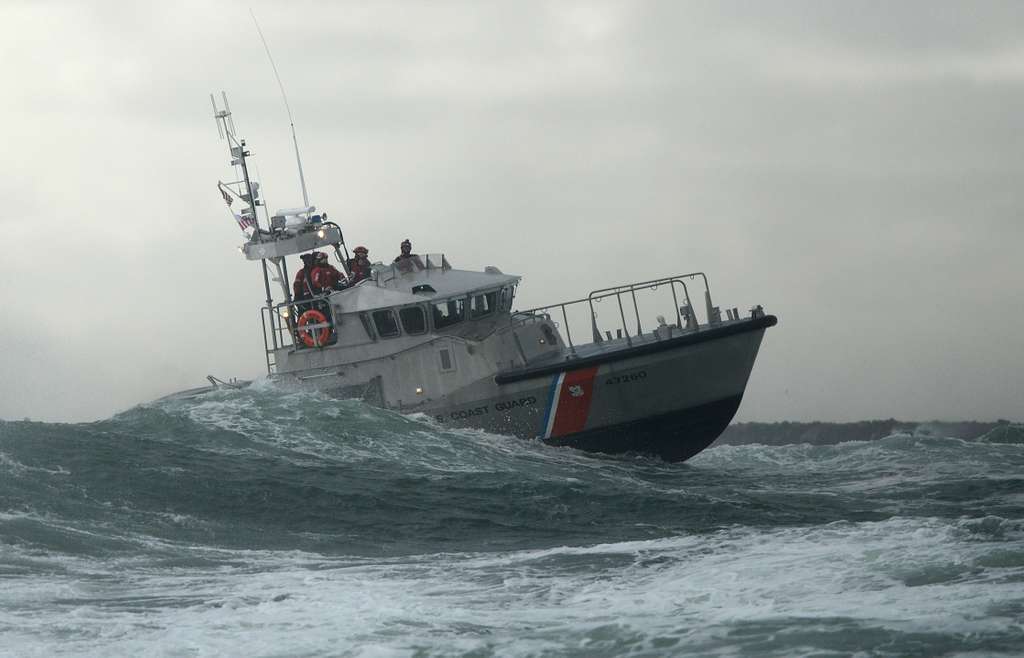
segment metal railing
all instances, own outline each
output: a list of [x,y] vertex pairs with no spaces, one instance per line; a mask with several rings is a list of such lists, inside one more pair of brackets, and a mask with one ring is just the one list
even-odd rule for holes
[[316,304],[316,308],[325,314],[327,320],[326,324],[307,325],[304,330],[317,331],[325,327],[334,329],[333,314],[327,295],[319,295],[312,298],[298,301],[280,303],[270,307],[266,306],[261,307],[261,321],[263,332],[267,369],[270,374],[276,366],[275,357],[276,351],[282,348],[297,346],[296,340],[298,328],[296,324],[304,311]]
[[411,259],[386,264],[374,269],[373,279],[379,287],[386,284],[404,273],[416,271],[425,271],[429,273],[436,270],[443,272],[450,270],[451,266],[443,253],[427,253],[415,255]]
[[[576,354],[576,344],[573,340],[567,308],[587,303],[594,344],[605,341],[598,328],[596,311],[594,305],[606,299],[615,298],[618,308],[621,326],[615,329],[620,337],[625,337],[628,345],[632,346],[633,342],[627,322],[626,308],[623,304],[623,296],[627,295],[632,303],[636,328],[635,337],[644,334],[640,308],[637,298],[637,292],[653,291],[662,286],[668,286],[671,292],[676,320],[676,326],[680,331],[684,329],[684,308],[687,314],[686,327],[696,328],[697,324],[691,299],[686,282],[699,278],[704,282],[705,299],[710,300],[710,291],[707,276],[702,272],[695,272],[594,290],[585,298],[537,307],[513,313],[510,320],[514,323],[534,321],[544,318],[551,319],[552,311],[560,311],[566,339],[572,355]],[[682,289],[682,297],[686,303],[685,307],[681,306],[678,288]]]
[[[261,320],[268,373],[272,373],[276,367],[275,354],[278,349],[290,347],[308,347],[297,342],[298,327],[295,325],[305,309],[314,307],[322,311],[328,320],[326,324],[307,325],[303,330],[317,331],[326,327],[334,330],[333,311],[326,293],[311,298],[261,307]],[[372,280],[378,286],[385,285],[401,273],[415,270],[446,272],[452,268],[444,253],[426,253],[407,260],[381,267],[375,271]]]

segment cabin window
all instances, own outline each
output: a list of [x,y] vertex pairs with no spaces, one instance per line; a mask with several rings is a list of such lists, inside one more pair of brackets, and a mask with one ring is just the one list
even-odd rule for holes
[[441,329],[455,324],[462,321],[465,317],[465,299],[460,298],[432,304],[433,314],[434,329]]
[[548,344],[557,346],[558,340],[551,326],[547,324],[543,324],[541,327],[542,332]]
[[371,322],[367,313],[359,313],[358,316],[362,324],[367,335],[371,340],[376,341],[377,337],[374,332],[372,326]]
[[499,310],[506,311],[511,310],[516,288],[515,286],[503,287],[500,292]]
[[402,326],[406,334],[413,335],[425,333],[427,329],[425,315],[422,308],[417,306],[412,306],[399,309],[399,315]]
[[379,337],[384,338],[396,337],[400,333],[397,321],[392,310],[388,309],[386,310],[373,311],[372,316]]
[[496,308],[497,296],[497,292],[494,291],[476,295],[471,298],[471,318],[477,318],[486,316],[494,312]]

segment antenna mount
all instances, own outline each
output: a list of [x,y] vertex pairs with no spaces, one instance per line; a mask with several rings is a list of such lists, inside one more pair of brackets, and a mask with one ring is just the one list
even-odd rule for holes
[[217,125],[219,135],[222,140],[226,138],[233,142],[236,132],[226,94],[223,90],[221,93],[224,109],[218,109],[215,98],[212,92],[210,95],[215,121]]

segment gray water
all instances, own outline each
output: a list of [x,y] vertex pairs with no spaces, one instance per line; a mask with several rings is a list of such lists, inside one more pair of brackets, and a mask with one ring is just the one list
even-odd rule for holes
[[1024,655],[1024,434],[1017,428],[972,440],[905,433],[835,445],[720,445],[683,464],[668,464],[641,456],[609,458],[473,431],[445,431],[424,418],[398,416],[354,401],[337,402],[260,383],[242,391],[218,391],[193,400],[152,403],[93,424],[0,423],[0,656],[96,655],[265,656],[567,656]]

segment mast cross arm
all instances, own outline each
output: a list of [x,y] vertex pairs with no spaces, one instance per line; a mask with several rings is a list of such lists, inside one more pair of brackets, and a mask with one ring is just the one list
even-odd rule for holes
[[307,252],[311,250],[332,245],[341,242],[342,238],[340,230],[334,226],[326,226],[314,227],[294,235],[282,234],[271,236],[265,234],[261,237],[262,241],[251,241],[244,244],[242,248],[247,260],[257,260],[282,257]]

